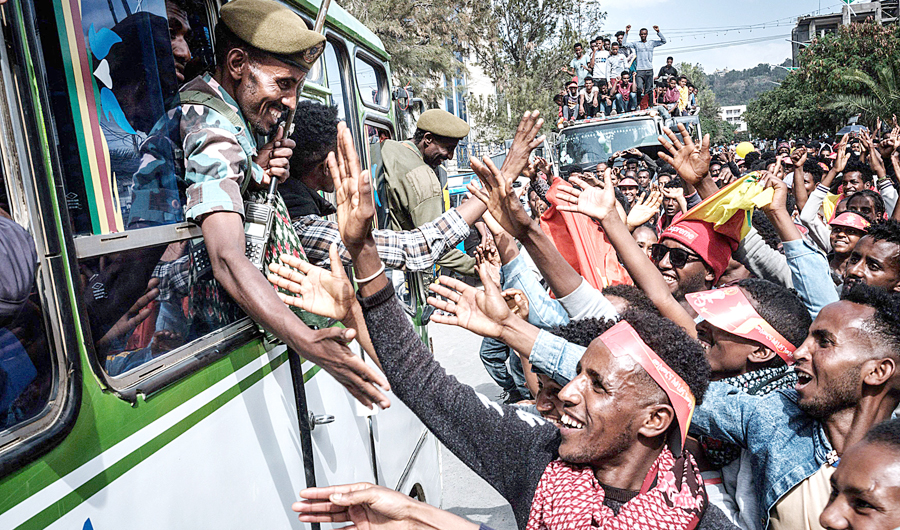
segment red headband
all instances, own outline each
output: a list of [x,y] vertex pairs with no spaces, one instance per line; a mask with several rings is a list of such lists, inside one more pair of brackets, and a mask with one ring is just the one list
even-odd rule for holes
[[786,340],[766,321],[759,314],[753,307],[739,287],[734,286],[689,294],[685,295],[686,300],[698,313],[702,317],[715,327],[746,339],[758,342],[773,350],[786,364],[791,365],[795,362],[793,353],[796,348]]
[[684,448],[684,443],[695,406],[695,399],[689,387],[683,379],[677,374],[652,350],[647,346],[628,322],[622,320],[598,337],[609,349],[615,357],[629,356],[641,365],[650,376],[666,393],[674,409],[680,432],[680,440],[681,444],[679,448],[673,448],[673,453],[677,453]]

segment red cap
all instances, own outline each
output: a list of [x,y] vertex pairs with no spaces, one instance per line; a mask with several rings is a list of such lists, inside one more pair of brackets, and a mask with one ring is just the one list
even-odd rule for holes
[[619,181],[618,187],[626,186],[630,186],[639,187],[639,185],[637,181],[632,178],[628,177],[623,179]]
[[829,224],[832,226],[839,226],[852,228],[863,231],[866,231],[870,225],[869,221],[862,216],[855,212],[849,211],[845,211],[833,219]]
[[738,248],[742,228],[744,220],[742,215],[734,215],[731,219],[719,227],[718,231],[713,228],[713,223],[694,219],[684,219],[672,224],[660,235],[660,239],[669,238],[681,243],[700,256],[703,261],[713,270],[716,282],[727,268],[733,252]]

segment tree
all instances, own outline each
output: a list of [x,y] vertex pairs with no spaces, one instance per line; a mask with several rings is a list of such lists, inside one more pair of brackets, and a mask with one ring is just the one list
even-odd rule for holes
[[715,93],[711,90],[708,78],[700,64],[692,65],[688,63],[681,63],[676,68],[680,74],[685,76],[698,90],[697,97],[697,102],[700,109],[700,119],[702,132],[710,134],[711,142],[716,143],[730,142],[734,136],[734,126],[720,119],[719,114],[720,110]]
[[835,107],[861,111],[869,123],[874,123],[879,116],[886,122],[890,121],[892,117],[900,113],[900,62],[895,61],[889,64],[883,65],[876,69],[877,75],[874,77],[860,70],[854,70],[844,73],[842,76],[846,82],[862,85],[862,88],[854,90],[851,94],[840,94],[833,105]]
[[346,0],[340,4],[380,38],[390,56],[394,85],[405,86],[408,82],[415,92],[432,103],[443,97],[442,80],[457,77],[466,68],[460,59],[468,54],[473,39],[479,39],[488,32],[487,26],[492,23],[488,16],[491,11],[489,3],[482,0],[417,0],[413,2],[399,2],[392,0]]
[[800,70],[789,75],[778,88],[763,94],[749,104],[746,118],[753,134],[771,138],[795,135],[811,136],[830,135],[846,123],[847,118],[858,110],[847,95],[864,95],[871,89],[860,72],[872,80],[877,80],[881,69],[892,64],[900,54],[900,25],[882,26],[874,22],[869,21],[840,27],[837,32],[815,39],[799,56]]
[[582,5],[565,0],[497,0],[492,3],[490,19],[494,21],[482,38],[471,44],[478,62],[495,84],[497,96],[469,100],[469,110],[475,121],[479,137],[487,141],[497,141],[511,137],[522,114],[528,110],[540,109],[548,122],[554,122],[558,109],[551,98],[561,90],[567,77],[558,70],[570,62],[574,43],[582,42],[589,54],[588,42],[599,33],[605,15],[596,4]]

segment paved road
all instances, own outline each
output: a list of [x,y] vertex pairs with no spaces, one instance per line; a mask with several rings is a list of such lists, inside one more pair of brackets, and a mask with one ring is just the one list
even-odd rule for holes
[[[443,491],[442,508],[475,522],[484,524],[496,530],[516,530],[515,520],[509,504],[492,488],[482,479],[461,462],[446,448],[442,448],[443,466]],[[471,386],[484,395],[498,402],[501,390],[490,378],[481,363],[478,353],[482,338],[458,327],[430,323],[429,330],[436,358],[448,371],[462,382]]]

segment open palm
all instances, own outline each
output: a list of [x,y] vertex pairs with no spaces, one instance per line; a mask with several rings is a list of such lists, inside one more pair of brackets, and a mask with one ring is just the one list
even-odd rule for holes
[[351,253],[362,246],[371,233],[375,211],[370,174],[368,170],[361,171],[359,158],[355,150],[351,133],[342,121],[338,126],[337,153],[329,153],[326,162],[328,170],[332,177],[335,186],[338,226],[342,241]]
[[315,266],[299,258],[284,254],[279,258],[286,266],[275,263],[270,264],[268,278],[271,283],[298,296],[292,296],[279,292],[279,297],[287,304],[324,317],[343,321],[350,311],[354,298],[354,289],[342,267],[335,242],[329,249],[331,264],[330,271]]
[[503,330],[502,322],[512,316],[509,306],[496,285],[491,282],[484,267],[479,267],[479,273],[485,287],[483,291],[452,278],[441,276],[436,284],[430,285],[430,290],[446,299],[445,300],[429,297],[427,303],[448,314],[434,314],[430,320],[439,323],[458,326],[485,337],[499,338]]
[[577,177],[572,177],[569,181],[579,186],[580,190],[571,186],[562,185],[558,187],[557,198],[562,202],[558,206],[558,210],[581,213],[602,222],[610,215],[617,212],[614,188],[611,182],[611,170],[607,169],[604,174],[604,188],[594,187]]

